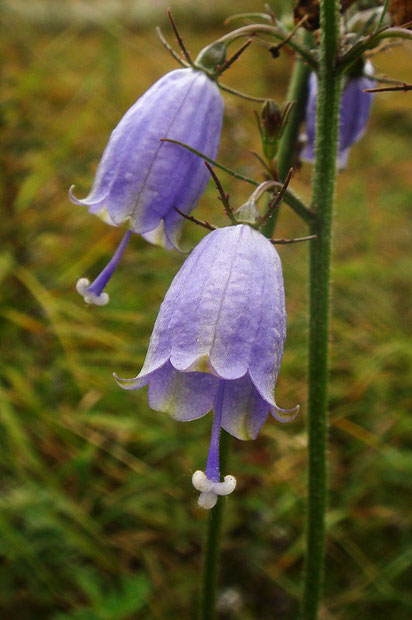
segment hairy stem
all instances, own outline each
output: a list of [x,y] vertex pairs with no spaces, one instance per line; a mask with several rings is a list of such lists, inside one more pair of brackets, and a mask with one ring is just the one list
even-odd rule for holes
[[329,306],[330,286],[330,268],[333,207],[335,186],[341,78],[336,65],[339,42],[339,0],[320,0],[321,31],[320,56],[319,61],[317,115],[315,151],[316,155],[313,183],[313,207],[317,216],[311,227],[311,232],[318,236],[310,244],[309,384],[308,410],[309,456],[307,526],[307,542],[305,562],[304,594],[301,609],[301,617],[305,620],[315,620],[318,616],[319,601],[322,591],[324,567],[325,515],[327,503],[327,438]]

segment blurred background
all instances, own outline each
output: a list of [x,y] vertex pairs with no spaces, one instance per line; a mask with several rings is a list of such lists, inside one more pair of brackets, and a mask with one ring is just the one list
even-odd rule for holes
[[[184,256],[153,247],[135,235],[108,289],[111,299],[107,308],[86,307],[74,288],[80,276],[94,277],[109,259],[122,234],[68,201],[67,188],[75,183],[77,196],[86,196],[110,132],[133,102],[159,77],[177,66],[155,36],[154,25],[161,24],[171,43],[175,41],[165,15],[170,5],[192,54],[225,32],[224,17],[242,10],[263,10],[258,0],[122,0],[10,0],[0,5],[3,88],[1,107],[1,175],[2,213],[0,260],[1,299],[0,484],[0,615],[2,619],[107,620],[193,618],[201,566],[201,547],[208,515],[198,508],[190,474],[205,464],[212,417],[183,425],[148,409],[145,390],[125,394],[113,383],[111,372],[132,377],[140,370],[159,305]],[[410,96],[402,93],[376,95],[367,135],[352,150],[347,168],[338,179],[333,277],[330,406],[330,505],[328,516],[327,577],[322,619],[411,619],[412,611],[411,457],[412,283],[410,210],[412,197]],[[288,315],[288,336],[276,396],[280,406],[303,405],[297,421],[284,427],[270,418],[255,442],[234,441],[230,469],[238,478],[239,488],[226,504],[218,618],[250,620],[293,617],[297,607],[302,563],[306,469],[307,244],[279,247],[284,269]],[[260,149],[253,113],[260,105],[228,95],[219,161],[257,179],[263,178],[250,149]],[[277,60],[253,45],[226,75],[225,83],[254,95],[284,100],[292,60],[285,53]],[[394,46],[372,58],[377,71],[411,82],[410,48]],[[211,183],[195,214],[221,225],[226,223]],[[307,233],[303,223],[283,205],[276,236],[300,236]],[[221,178],[236,207],[246,200],[251,187],[222,173]],[[311,166],[306,163],[293,178],[292,188],[309,201]],[[184,237],[192,246],[204,236],[203,230],[187,223]]]

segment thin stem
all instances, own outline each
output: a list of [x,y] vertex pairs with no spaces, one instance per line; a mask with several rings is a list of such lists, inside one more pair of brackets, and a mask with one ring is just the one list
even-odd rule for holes
[[285,238],[281,239],[270,239],[270,242],[274,245],[294,244],[297,243],[309,241],[316,239],[317,235],[311,235],[303,237],[288,239]]
[[252,43],[252,39],[248,39],[233,55],[231,58],[225,61],[220,69],[219,68],[218,74],[219,76],[231,66],[241,55],[250,45]]
[[225,19],[224,24],[227,25],[232,22],[239,19],[263,19],[269,21],[273,24],[273,21],[271,15],[268,15],[264,13],[254,12],[250,12],[246,13],[241,13],[232,15]]
[[411,22],[409,22],[403,27],[394,27],[385,29],[377,33],[374,40],[379,40],[387,38],[398,38],[405,39],[411,41],[412,39],[412,31],[406,28],[411,26]]
[[192,66],[194,66],[194,64],[180,34],[174,21],[174,19],[170,7],[167,12],[168,16],[177,39],[178,44],[181,49],[184,56],[187,62]]
[[290,41],[300,27],[307,21],[308,17],[308,15],[304,15],[296,24],[292,30],[282,42],[275,46],[274,45],[276,52],[279,52],[282,47]]
[[230,205],[229,200],[229,196],[230,195],[226,194],[220,181],[212,167],[209,163],[205,161],[205,164],[216,185],[216,189],[217,189],[220,195],[220,199],[223,205],[225,213],[232,223],[232,224],[236,225],[237,223],[236,219],[233,214],[233,210]]
[[175,210],[183,217],[189,221],[205,228],[211,231],[216,230],[216,227],[212,225],[208,222],[200,220],[191,215],[186,214],[176,207],[175,206]]
[[162,44],[166,49],[175,59],[178,63],[187,68],[191,65],[185,62],[169,44],[162,34],[160,27],[156,27],[156,33],[158,37]]
[[385,0],[381,15],[378,23],[377,26],[376,30],[379,30],[382,26],[384,19],[388,9],[388,5],[389,1],[387,0]]
[[286,191],[291,178],[293,174],[293,168],[291,168],[285,180],[285,181],[275,199],[269,203],[267,211],[261,219],[259,223],[259,227],[264,226],[267,221],[271,218],[280,204],[283,198]]
[[220,89],[224,91],[234,95],[250,101],[262,103],[265,101],[265,98],[261,98],[250,95],[247,94],[230,87],[226,85],[224,85],[220,82],[216,83]]
[[259,185],[255,191],[252,194],[249,199],[249,201],[258,202],[265,192],[269,191],[270,189],[274,189],[280,187],[281,190],[284,186],[276,181],[268,180]]
[[214,160],[197,150],[182,142],[173,139],[165,138],[161,138],[160,141],[163,142],[169,142],[180,146],[200,157],[206,161],[212,164],[216,167],[226,172],[232,176],[236,178],[244,181],[257,187],[260,183],[254,180],[234,171]]
[[[201,601],[199,620],[213,620],[215,617],[216,597],[218,581],[218,571],[220,552],[220,545],[224,507],[226,502],[224,497],[219,497],[216,505],[210,512],[205,549],[203,572],[203,579]],[[231,436],[222,429],[220,439],[220,467],[223,476],[226,473],[231,442]]]
[[[288,189],[285,193],[283,197],[284,202],[302,219],[308,223],[313,223],[316,219],[316,215],[313,210],[306,206],[303,202],[293,191]],[[268,223],[265,228],[270,224]]]
[[[304,118],[307,98],[307,83],[311,70],[309,66],[299,58],[296,58],[293,69],[287,97],[287,101],[293,101],[294,105],[292,109],[279,142],[279,146],[277,156],[277,170],[280,180],[284,180],[290,168],[294,162],[297,142],[301,123]],[[278,212],[271,218],[267,223],[263,230],[266,237],[272,237],[276,222]],[[304,41],[306,45],[310,46],[312,39],[312,33],[305,30],[304,37]],[[302,211],[298,212],[289,202],[285,195],[285,202],[295,210],[298,214],[302,216]],[[310,218],[303,216],[307,221]]]
[[[178,145],[193,153],[227,173],[234,177],[257,187],[260,183],[237,172],[210,158],[199,151],[182,142],[167,138],[161,138],[160,141],[165,142],[170,142]],[[316,217],[313,211],[291,190],[287,190],[284,195],[284,202],[295,211],[296,214],[307,222],[312,222]],[[274,182],[277,187],[281,188],[283,184],[279,182]],[[176,209],[185,217],[190,218]]]
[[[311,71],[310,67],[298,58],[295,60],[287,97],[287,101],[293,101],[294,105],[290,113],[280,140],[277,158],[277,167],[280,180],[284,180],[286,177],[290,168],[294,163],[295,154],[297,141],[301,124],[304,118],[307,99],[307,83]],[[313,36],[311,32],[305,31],[304,40],[307,45],[310,45]]]
[[257,159],[264,169],[269,175],[271,177],[273,177],[273,172],[270,168],[266,162],[256,151],[252,150],[251,149],[251,154]]
[[309,378],[308,412],[309,454],[307,526],[304,591],[300,616],[305,620],[316,620],[323,585],[325,533],[325,514],[327,503],[327,429],[329,310],[331,239],[336,167],[341,77],[336,65],[336,61],[339,44],[339,0],[320,0],[321,40],[318,79],[318,92],[315,152],[316,156],[313,183],[313,204],[317,218],[311,227],[311,233],[317,235],[310,245]]
[[339,64],[344,67],[356,60],[365,52],[376,45],[379,40],[387,38],[398,38],[412,40],[412,31],[405,29],[407,28],[393,27],[391,28],[384,28],[362,39],[346,52],[340,59]]
[[299,43],[293,38],[289,40],[286,39],[290,33],[278,27],[264,24],[257,23],[244,26],[228,33],[217,40],[218,42],[233,41],[238,38],[245,36],[253,37],[257,33],[263,33],[273,37],[282,42],[287,40],[287,45],[296,51],[309,65],[315,69],[317,66],[317,62],[312,52],[304,45]]
[[395,86],[387,87],[379,87],[367,89],[364,89],[363,92],[375,93],[382,92],[398,92],[396,91],[404,92],[411,91],[412,89],[412,84],[401,83],[403,84]]

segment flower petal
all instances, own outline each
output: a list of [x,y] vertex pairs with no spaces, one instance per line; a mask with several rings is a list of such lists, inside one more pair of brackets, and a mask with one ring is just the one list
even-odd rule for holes
[[148,397],[150,407],[155,410],[169,413],[175,419],[181,421],[189,421],[201,417],[210,411],[217,391],[219,380],[215,377],[209,374],[195,372],[183,373],[177,371],[168,363],[155,372],[150,379]]
[[[178,69],[167,74],[155,83],[127,112],[112,133],[99,165],[91,193],[81,201],[71,194],[72,201],[88,206],[89,210],[114,225],[128,224],[133,232],[144,234],[157,231],[146,236],[149,241],[162,244],[169,248],[175,246],[184,221],[181,216],[176,217],[175,206],[188,214],[194,207],[204,190],[209,179],[209,174],[201,158],[178,145],[160,141],[166,137],[186,143],[212,158],[216,158],[220,136],[223,113],[223,101],[217,86],[203,71],[189,69]],[[170,212],[173,216],[168,223],[166,234],[158,230],[162,220]]]
[[[213,231],[197,246],[185,263],[195,266],[174,305],[167,304],[171,319],[168,325],[171,341],[171,363],[176,369],[206,372],[211,372],[224,379],[236,379],[245,375],[249,367],[258,326],[260,299],[263,291],[260,276],[262,256],[260,243],[270,243],[258,232],[245,224]],[[171,287],[171,291],[180,279],[179,273]]]
[[[350,146],[362,138],[366,130],[373,98],[373,94],[362,92],[368,88],[373,88],[375,83],[372,78],[361,76],[351,76],[343,87],[339,116],[338,164],[340,169],[346,166]],[[315,72],[310,74],[308,85],[308,99],[306,109],[306,121],[307,143],[301,154],[303,160],[313,162],[315,157],[315,138],[316,112],[318,88]],[[363,71],[371,75],[373,74],[373,66],[369,60],[365,63]]]
[[261,317],[256,336],[249,372],[252,381],[263,398],[273,406],[275,406],[274,393],[283,353],[283,344],[286,337],[286,313],[282,269],[279,255],[273,246],[269,242],[261,248],[265,250],[265,259],[260,277],[265,278],[265,293],[262,297],[261,308]]
[[244,377],[233,381],[225,381],[226,386],[222,408],[222,427],[229,433],[235,437],[242,440],[255,439],[268,416],[270,409],[269,405],[263,400],[257,391],[248,375]]

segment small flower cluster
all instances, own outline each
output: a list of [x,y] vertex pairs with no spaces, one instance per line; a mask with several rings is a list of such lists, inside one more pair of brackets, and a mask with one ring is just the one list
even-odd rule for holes
[[[293,420],[300,408],[282,409],[275,402],[275,388],[280,368],[286,334],[286,309],[281,261],[273,243],[258,230],[267,223],[285,195],[292,170],[283,185],[278,182],[276,163],[278,145],[293,105],[289,102],[280,108],[273,100],[265,100],[259,125],[265,169],[273,180],[260,184],[246,203],[234,213],[213,170],[209,167],[232,225],[221,229],[206,225],[211,231],[190,254],[175,277],[161,305],[143,366],[139,374],[131,379],[115,378],[120,387],[131,390],[148,386],[148,401],[152,409],[168,413],[178,421],[190,421],[214,411],[209,451],[205,471],[196,470],[192,478],[193,486],[200,492],[199,505],[207,510],[213,508],[219,496],[228,495],[236,488],[236,479],[229,474],[221,481],[219,451],[221,428],[240,440],[255,439],[270,413],[279,423]],[[104,290],[122,256],[133,233],[168,249],[178,248],[184,217],[199,222],[190,215],[204,191],[210,175],[198,153],[211,162],[217,156],[223,117],[223,103],[217,78],[250,43],[244,44],[231,60],[226,61],[226,44],[223,39],[203,50],[193,64],[179,37],[185,59],[177,58],[185,68],[172,71],[156,82],[127,112],[112,133],[99,165],[91,192],[85,199],[77,199],[71,187],[70,199],[113,226],[125,226],[127,230],[111,260],[92,283],[86,278],[78,279],[77,290],[88,304],[106,305],[110,298]],[[339,166],[345,165],[350,146],[364,133],[372,98],[362,90],[374,83],[370,77],[353,76],[348,78],[343,92],[339,138]],[[308,142],[301,156],[312,161],[314,156],[317,79],[313,72],[310,78],[306,120]],[[263,216],[259,216],[256,204],[263,193],[276,187],[278,191]],[[300,205],[308,218],[314,215],[307,207]],[[371,65],[367,63],[364,70],[371,73]]]

